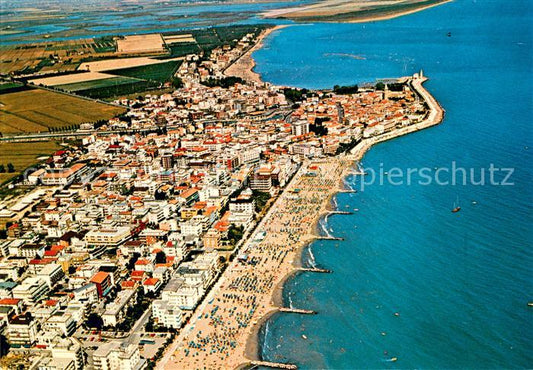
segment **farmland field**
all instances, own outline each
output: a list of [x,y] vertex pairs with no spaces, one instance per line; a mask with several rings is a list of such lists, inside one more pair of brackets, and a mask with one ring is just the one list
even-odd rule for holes
[[109,119],[125,111],[124,109],[63,94],[39,89],[32,89],[23,91],[4,94],[0,95],[0,134],[8,134],[42,132],[48,132],[50,128],[67,127],[85,122],[92,122],[103,119]]
[[136,78],[160,82],[165,82],[169,80],[173,75],[181,63],[180,61],[175,60],[157,64],[146,65],[137,67],[126,68],[109,71],[107,73],[123,76]]
[[53,86],[56,88],[75,92],[106,87],[115,86],[134,83],[141,80],[138,79],[127,77],[108,75],[109,77],[104,79],[100,79],[89,81],[85,81],[74,83],[70,83]]
[[78,83],[92,81],[96,80],[107,79],[114,76],[108,74],[97,72],[86,72],[82,73],[79,73],[57,76],[33,79],[28,82],[38,85],[52,86]]
[[0,183],[1,183],[23,172],[27,168],[37,163],[40,156],[49,156],[61,147],[57,143],[53,141],[47,142],[10,143],[0,143],[0,163],[7,171],[7,164],[10,163],[14,164],[15,173],[0,173]]

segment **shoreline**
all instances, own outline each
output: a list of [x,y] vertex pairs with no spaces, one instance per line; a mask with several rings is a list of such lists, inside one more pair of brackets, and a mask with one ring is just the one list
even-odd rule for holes
[[[321,235],[319,225],[321,219],[327,215],[330,211],[335,210],[332,204],[332,199],[341,191],[345,189],[344,182],[348,175],[347,171],[363,158],[367,151],[371,149],[373,145],[383,142],[437,125],[443,121],[445,112],[437,100],[421,85],[429,79],[424,77],[410,83],[416,93],[422,96],[429,106],[429,113],[427,118],[422,122],[382,135],[368,139],[363,140],[350,151],[352,164],[343,169],[343,173],[339,180],[337,189],[333,189],[325,201],[312,227],[312,239],[297,248],[295,260],[292,261],[293,269],[284,276],[276,286],[272,293],[272,303],[278,307],[283,307],[283,296],[284,286],[287,281],[300,271],[297,269],[302,266],[302,254],[305,248],[308,248]],[[269,312],[260,318],[257,323],[253,328],[247,341],[245,353],[250,362],[241,364],[238,368],[248,368],[251,361],[263,361],[260,351],[262,346],[260,342],[260,332],[265,323],[272,318],[275,314],[280,312],[278,308],[274,308]]]
[[[379,14],[373,15],[357,15],[358,12],[362,13],[365,11],[361,9],[350,11],[337,13],[323,16],[319,15],[311,15],[307,16],[303,15],[290,16],[291,13],[297,13],[311,9],[317,9],[316,12],[321,12],[320,3],[309,5],[309,6],[270,10],[262,14],[263,17],[269,19],[285,19],[300,23],[312,22],[335,23],[362,23],[387,20],[396,18],[426,10],[438,6],[454,1],[452,0],[444,0],[442,1],[418,7],[413,3],[414,8],[406,10],[391,10],[383,9],[380,14],[379,8],[374,10]],[[325,11],[330,1],[326,0],[322,2]],[[349,13],[355,13],[350,20]],[[347,19],[341,19],[345,14]],[[338,19],[333,18],[338,17]]]
[[[428,113],[422,121],[390,132],[362,140],[349,152],[337,156],[306,160],[258,224],[255,231],[239,250],[248,255],[247,261],[254,261],[253,264],[243,263],[236,259],[232,262],[193,315],[191,323],[182,330],[165,355],[165,360],[158,364],[157,369],[196,368],[203,366],[211,368],[245,368],[262,364],[260,330],[283,306],[283,293],[285,282],[300,271],[303,250],[320,236],[318,226],[321,219],[332,210],[332,197],[343,190],[346,177],[350,175],[355,165],[374,144],[427,128],[442,122],[444,112],[438,103],[422,85],[428,78],[415,76],[407,78],[406,82],[428,105]],[[300,309],[312,309],[312,307],[296,307]]]
[[261,78],[260,74],[254,71],[256,63],[252,55],[254,52],[260,49],[264,46],[264,39],[273,32],[287,27],[290,25],[277,25],[261,32],[257,39],[256,43],[243,54],[228,67],[224,70],[223,74],[226,76],[232,76],[239,77],[246,81],[251,81],[260,84],[266,83]]

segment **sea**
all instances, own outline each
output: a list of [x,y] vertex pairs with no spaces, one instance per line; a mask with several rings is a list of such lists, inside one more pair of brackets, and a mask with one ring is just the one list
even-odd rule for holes
[[[332,205],[353,215],[332,215],[321,220],[321,232],[346,239],[342,241],[315,241],[302,253],[303,264],[331,269],[332,274],[298,273],[287,281],[282,295],[287,306],[315,310],[318,315],[276,314],[265,323],[260,332],[261,357],[269,361],[293,363],[303,369],[400,368],[531,368],[533,364],[533,308],[527,304],[533,301],[533,136],[532,132],[533,78],[533,2],[529,0],[458,0],[420,12],[390,20],[357,24],[318,23],[293,26],[273,32],[265,41],[264,47],[253,54],[262,78],[275,84],[311,88],[370,83],[380,79],[409,75],[422,71],[430,79],[425,85],[447,112],[441,125],[375,146],[361,160],[367,175],[345,178],[346,186],[359,191],[337,194]],[[372,183],[370,173],[388,173]],[[433,177],[432,181],[421,181],[420,170]],[[404,174],[410,169],[414,170],[409,182]],[[450,212],[455,207],[462,207],[458,213]]]

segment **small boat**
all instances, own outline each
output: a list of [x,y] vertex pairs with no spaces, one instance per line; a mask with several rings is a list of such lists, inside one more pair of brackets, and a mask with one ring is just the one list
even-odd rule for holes
[[308,339],[306,335],[304,334],[302,334],[302,338],[305,340],[307,340]]
[[472,204],[475,205],[477,204],[477,201],[472,201]]
[[388,361],[391,362],[395,362],[399,359],[397,357],[393,357]]
[[451,35],[451,32],[448,32],[447,35],[449,37],[451,37],[452,33]]
[[451,212],[454,213],[456,213],[460,211],[461,209],[462,208],[458,205],[459,201],[458,203],[458,197],[456,202],[454,202],[454,207]]
[[533,307],[533,302],[528,302],[528,304],[526,304],[530,307]]

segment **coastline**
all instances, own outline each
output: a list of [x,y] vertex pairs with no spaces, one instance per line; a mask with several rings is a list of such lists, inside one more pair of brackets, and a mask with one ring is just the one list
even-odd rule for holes
[[336,0],[326,0],[320,3],[307,6],[272,10],[263,13],[263,17],[268,18],[276,18],[289,19],[298,22],[324,22],[347,23],[363,23],[377,21],[388,20],[415,13],[448,3],[454,0],[445,0],[417,7],[415,2],[412,9],[402,10],[372,9],[378,14],[372,15],[356,14],[366,12],[362,9],[355,9],[352,11],[341,12],[328,15],[318,15],[311,14],[307,16],[299,14],[306,11],[316,9],[315,12],[327,11],[327,7],[335,6]]
[[386,141],[414,132],[440,124],[444,118],[445,111],[433,96],[421,85],[429,79],[423,77],[412,82],[413,89],[428,103],[429,109],[428,117],[422,122],[382,135],[372,138],[363,140],[350,151],[350,156],[351,165],[343,169],[343,173],[339,180],[337,188],[332,190],[322,205],[321,209],[313,223],[310,240],[298,247],[295,253],[295,257],[292,263],[293,269],[286,274],[275,287],[272,293],[272,303],[274,306],[270,312],[260,318],[257,323],[253,328],[247,341],[245,354],[250,361],[239,366],[238,368],[248,368],[251,361],[262,361],[261,354],[260,331],[267,321],[271,319],[274,314],[279,313],[279,309],[274,307],[283,307],[283,293],[285,282],[299,272],[298,268],[302,266],[302,254],[305,248],[309,247],[320,235],[320,230],[319,226],[320,220],[330,212],[335,210],[332,204],[332,199],[341,191],[345,189],[344,182],[348,175],[348,171],[356,163],[362,159],[366,153],[374,145]]
[[253,70],[255,69],[256,63],[252,56],[253,53],[263,47],[263,42],[266,37],[275,31],[288,27],[290,25],[277,25],[261,32],[257,39],[257,43],[253,46],[228,67],[224,71],[224,76],[232,76],[239,77],[246,81],[251,81],[262,85],[264,82],[259,74]]

